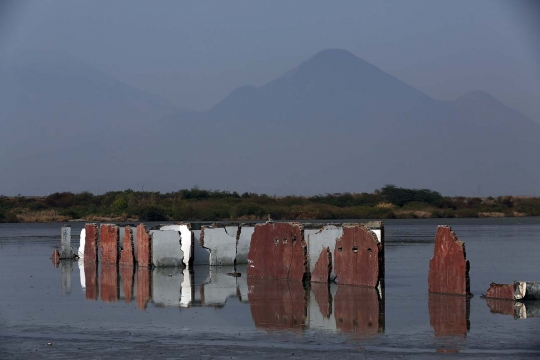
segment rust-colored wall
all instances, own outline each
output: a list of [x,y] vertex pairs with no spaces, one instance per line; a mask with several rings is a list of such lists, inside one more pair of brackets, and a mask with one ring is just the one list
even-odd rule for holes
[[85,291],[86,299],[89,300],[97,300],[99,292],[98,277],[98,269],[97,264],[90,262],[84,262],[85,279],[85,283],[86,287]]
[[134,275],[134,267],[129,265],[122,265],[120,268],[120,274],[123,284],[123,290],[126,304],[132,302],[133,297]]
[[377,241],[377,237],[368,229],[361,224],[348,224],[343,226],[343,235],[336,242],[334,253],[335,264],[333,264],[338,284],[356,285],[373,287],[377,287],[384,273],[384,259],[382,249],[382,244]]
[[322,250],[316,263],[313,271],[311,274],[311,282],[328,283],[330,278],[330,276],[332,269],[332,258],[330,249],[327,247]]
[[114,302],[118,301],[119,297],[118,269],[118,266],[115,264],[102,264],[101,268],[100,285],[100,295],[102,302]]
[[145,225],[140,223],[137,227],[137,261],[139,267],[151,267],[151,241],[150,236]]
[[120,260],[119,262],[121,266],[129,266],[133,267],[134,263],[134,255],[133,240],[133,236],[132,231],[130,226],[126,226],[124,236],[122,240],[122,250],[120,254]]
[[117,226],[112,224],[101,224],[100,229],[100,260],[102,264],[117,264],[119,259],[119,230]]
[[[150,299],[151,289],[151,278],[150,269],[146,267],[138,268],[136,272],[137,284],[137,307],[142,310],[146,309],[148,303]],[[139,237],[137,242],[139,244]]]
[[247,273],[249,277],[255,277],[277,279],[303,280],[305,276],[309,278],[309,272],[307,260],[307,249],[303,234],[303,228],[301,224],[297,223],[267,223],[256,225],[251,241],[250,248],[248,255],[248,266]]
[[434,329],[436,337],[445,336],[454,336],[465,337],[470,328],[470,323],[469,319],[470,311],[470,302],[467,297],[430,293],[428,300],[428,304],[430,319],[430,324]]
[[459,240],[449,226],[438,226],[435,241],[434,256],[430,261],[430,265],[428,281],[429,292],[465,295],[470,294],[469,267],[469,263],[466,259],[465,244]]
[[385,327],[384,308],[384,302],[379,297],[377,289],[373,288],[344,285],[338,285],[338,289],[334,299],[335,307],[335,315],[336,327],[343,332],[352,333],[361,336],[373,336],[384,332]]
[[93,223],[85,224],[85,238],[84,259],[84,263],[87,264],[94,263],[95,265],[98,261],[98,229],[97,224]]
[[308,294],[302,283],[297,281],[275,280],[255,278],[247,278],[249,291],[248,296],[251,310],[251,314],[256,327],[271,330],[293,329],[301,331],[306,324],[307,318],[307,304]]
[[487,298],[506,299],[510,300],[514,300],[514,284],[501,284],[491,283],[489,288],[486,293],[485,297]]

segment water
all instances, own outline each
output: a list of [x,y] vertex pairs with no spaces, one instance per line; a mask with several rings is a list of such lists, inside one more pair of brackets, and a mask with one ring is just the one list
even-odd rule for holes
[[[514,319],[512,306],[505,302],[499,309],[508,314],[492,313],[486,300],[480,298],[491,282],[509,283],[515,280],[540,280],[540,218],[505,218],[501,219],[459,219],[385,220],[386,250],[386,284],[383,298],[375,290],[355,287],[314,285],[307,289],[297,283],[282,281],[256,281],[245,277],[233,278],[216,269],[196,267],[192,273],[169,269],[151,271],[116,269],[86,269],[77,262],[63,262],[55,269],[49,257],[60,244],[60,224],[0,224],[0,359],[13,355],[17,358],[114,358],[118,357],[149,358],[271,358],[286,356],[303,358],[352,357],[392,357],[519,358],[540,358],[540,318]],[[471,267],[470,273],[472,298],[427,294],[428,263],[433,254],[434,237],[437,224],[449,224],[465,244]],[[73,223],[72,243],[76,249],[82,223]]]

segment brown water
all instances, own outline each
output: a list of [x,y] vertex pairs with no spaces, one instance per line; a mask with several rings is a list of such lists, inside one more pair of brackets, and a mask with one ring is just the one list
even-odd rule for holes
[[[77,262],[62,262],[56,269],[49,258],[54,247],[59,247],[60,224],[0,224],[0,358],[255,358],[291,357],[296,358],[360,357],[463,358],[540,358],[540,318],[515,319],[512,303],[489,303],[480,297],[492,282],[507,283],[517,280],[540,280],[540,218],[518,218],[514,219],[396,220],[385,221],[386,239],[386,286],[382,295],[370,288],[319,284],[306,287],[294,282],[246,279],[244,270],[241,278],[227,276],[217,268],[196,267],[192,272],[170,269],[148,271],[110,268],[86,269]],[[449,224],[466,245],[467,256],[471,263],[471,290],[475,296],[469,300],[457,296],[429,295],[427,291],[428,264],[433,252],[434,233],[438,224]],[[73,234],[78,234],[83,224],[73,223]],[[538,305],[528,303],[529,310]],[[73,237],[74,248],[79,241]]]

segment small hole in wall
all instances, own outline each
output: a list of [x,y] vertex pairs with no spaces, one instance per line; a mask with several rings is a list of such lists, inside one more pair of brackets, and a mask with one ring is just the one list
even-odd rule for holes
[[358,246],[353,246],[352,251],[355,253],[359,252],[358,251]]
[[275,245],[279,244],[279,238],[276,236],[274,240]]
[[342,247],[338,247],[338,251],[341,252],[342,252]]
[[286,237],[284,237],[282,241],[283,244],[286,244],[288,241]]
[[368,248],[367,251],[368,253],[372,253],[372,249],[370,248]]
[[295,234],[293,234],[292,237],[292,241],[295,242],[296,240],[297,239]]

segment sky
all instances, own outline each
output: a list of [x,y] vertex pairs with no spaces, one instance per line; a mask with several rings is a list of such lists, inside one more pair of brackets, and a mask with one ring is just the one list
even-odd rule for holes
[[463,0],[445,1],[427,0],[392,1],[203,1],[80,1],[68,0],[19,1],[5,0],[0,3],[0,67],[21,55],[44,49],[51,49],[80,59],[96,69],[107,73],[124,82],[165,98],[180,108],[191,110],[209,109],[236,88],[245,85],[260,86],[282,74],[323,49],[332,48],[345,49],[437,99],[453,100],[471,91],[483,90],[536,121],[540,121],[540,5],[538,1]]

